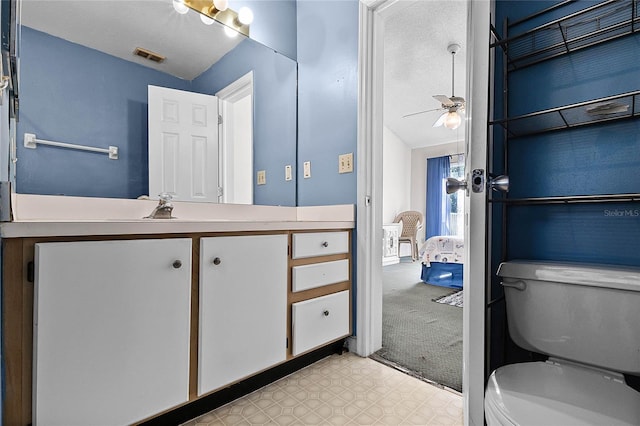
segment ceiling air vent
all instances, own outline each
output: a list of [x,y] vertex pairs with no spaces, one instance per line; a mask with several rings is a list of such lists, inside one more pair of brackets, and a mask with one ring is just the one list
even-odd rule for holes
[[141,57],[157,63],[159,63],[163,62],[166,58],[166,57],[159,54],[143,48],[139,47],[138,47],[134,50],[134,54]]

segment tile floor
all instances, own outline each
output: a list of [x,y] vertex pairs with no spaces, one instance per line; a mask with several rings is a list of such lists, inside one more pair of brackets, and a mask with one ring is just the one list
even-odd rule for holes
[[463,425],[462,397],[454,393],[434,386],[373,360],[347,353],[343,355],[333,355],[233,402],[189,422],[184,426],[227,425]]

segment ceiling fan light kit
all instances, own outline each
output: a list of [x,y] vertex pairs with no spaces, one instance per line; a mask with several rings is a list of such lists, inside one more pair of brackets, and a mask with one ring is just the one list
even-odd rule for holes
[[438,127],[443,126],[449,129],[454,130],[458,128],[462,121],[461,113],[464,113],[465,103],[465,98],[454,95],[455,79],[455,54],[460,50],[461,45],[454,43],[448,45],[447,50],[452,56],[452,94],[450,98],[445,95],[435,95],[432,97],[441,103],[441,108],[417,112],[405,115],[404,118],[428,112],[442,110],[446,111],[434,122],[433,127]]

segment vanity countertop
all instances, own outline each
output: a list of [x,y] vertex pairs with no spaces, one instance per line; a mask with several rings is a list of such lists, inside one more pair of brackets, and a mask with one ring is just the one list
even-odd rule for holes
[[144,219],[157,204],[155,200],[133,200],[12,194],[13,221],[0,224],[0,238],[110,235],[134,235],[232,232],[331,229],[350,229],[355,227],[355,205],[308,206],[298,207],[187,203],[173,202],[175,219]]

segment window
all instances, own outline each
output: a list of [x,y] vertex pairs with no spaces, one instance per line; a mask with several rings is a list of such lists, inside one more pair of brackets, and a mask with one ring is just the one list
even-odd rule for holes
[[[447,196],[447,201],[450,205],[449,228],[449,235],[460,237],[464,237],[464,202],[465,200],[464,191],[457,191]],[[464,165],[464,154],[459,154],[450,156],[450,171],[449,176],[458,179],[464,179],[465,174]]]

